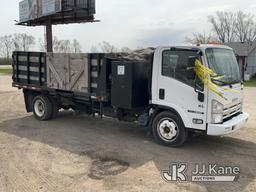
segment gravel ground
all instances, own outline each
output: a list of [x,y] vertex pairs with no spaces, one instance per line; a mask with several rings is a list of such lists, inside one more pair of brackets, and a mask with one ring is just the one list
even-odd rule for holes
[[[57,119],[47,122],[40,122],[34,119],[32,115],[25,112],[22,91],[11,87],[11,76],[0,76],[0,192],[32,192],[39,191],[46,192],[53,191],[58,192],[111,191],[191,191],[198,192],[203,191],[222,192],[231,191],[256,191],[256,131],[255,127],[256,121],[256,88],[245,88],[245,103],[244,108],[251,116],[245,128],[234,134],[223,137],[207,137],[203,136],[191,137],[183,148],[169,148],[155,144],[151,137],[146,136],[144,129],[134,124],[121,123],[111,119],[102,120],[84,115],[75,116],[72,112],[61,112]],[[238,181],[234,182],[214,183],[166,183],[161,177],[161,170],[166,170],[172,162],[187,162],[189,166],[198,163],[216,163],[220,165],[228,165],[239,166],[241,170]]]

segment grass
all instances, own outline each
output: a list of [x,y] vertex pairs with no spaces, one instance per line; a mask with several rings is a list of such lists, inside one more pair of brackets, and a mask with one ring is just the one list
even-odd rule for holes
[[0,68],[0,74],[12,74],[13,70],[11,68],[3,69],[5,68]]
[[254,79],[256,78],[252,79],[249,81],[245,81],[244,83],[245,87],[256,87],[256,79]]

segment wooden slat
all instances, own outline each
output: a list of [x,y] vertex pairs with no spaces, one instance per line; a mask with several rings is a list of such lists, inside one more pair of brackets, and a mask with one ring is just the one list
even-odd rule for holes
[[[47,57],[47,63],[49,70],[49,75],[48,73],[47,83],[50,88],[56,88],[67,91],[79,92],[84,93],[88,93],[89,81],[90,74],[89,73],[88,58],[88,54],[65,54],[56,53],[52,54],[48,54]],[[60,83],[60,80],[62,80],[62,83]],[[55,70],[52,69],[55,68]]]
[[48,61],[47,66],[48,66],[50,70],[49,71],[49,75],[51,72],[55,75],[54,76],[60,85],[63,86],[63,80],[61,78],[53,65],[53,63],[49,62]]

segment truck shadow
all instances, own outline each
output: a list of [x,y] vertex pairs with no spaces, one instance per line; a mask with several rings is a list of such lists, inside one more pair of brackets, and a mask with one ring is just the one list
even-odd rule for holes
[[255,168],[256,156],[256,144],[252,142],[247,141],[230,137],[209,137],[203,136],[190,138],[186,144],[180,148],[169,148],[156,144],[151,137],[147,137],[144,129],[134,124],[119,122],[115,120],[107,118],[103,120],[83,115],[74,116],[69,112],[62,112],[58,118],[54,120],[46,122],[41,122],[36,120],[31,116],[23,118],[6,121],[0,124],[0,131],[12,135],[34,141],[46,144],[55,148],[59,148],[82,156],[87,156],[93,159],[100,159],[105,160],[110,159],[115,160],[126,167],[130,166],[136,168],[144,165],[149,162],[153,161],[160,173],[163,170],[168,170],[170,163],[179,162],[186,162],[192,170],[196,163],[210,163],[229,166],[239,166],[241,171],[238,182],[233,183],[198,183],[200,185],[204,186],[210,191],[216,191],[216,186],[219,191],[241,191],[245,189],[247,185],[255,180],[256,166]]

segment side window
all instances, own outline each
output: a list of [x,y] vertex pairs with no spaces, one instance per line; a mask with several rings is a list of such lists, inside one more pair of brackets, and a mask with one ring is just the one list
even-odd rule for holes
[[162,71],[164,76],[174,77],[175,75],[175,71],[178,63],[179,55],[169,54],[165,52],[164,51],[163,58],[163,62]]
[[198,52],[187,50],[180,50],[176,51],[168,50],[163,52],[162,67],[162,75],[165,76],[170,77],[189,85],[194,86],[194,80],[188,80],[187,77],[187,70],[188,66],[189,58],[194,57],[198,57],[196,58],[200,59],[200,56],[196,53]]

